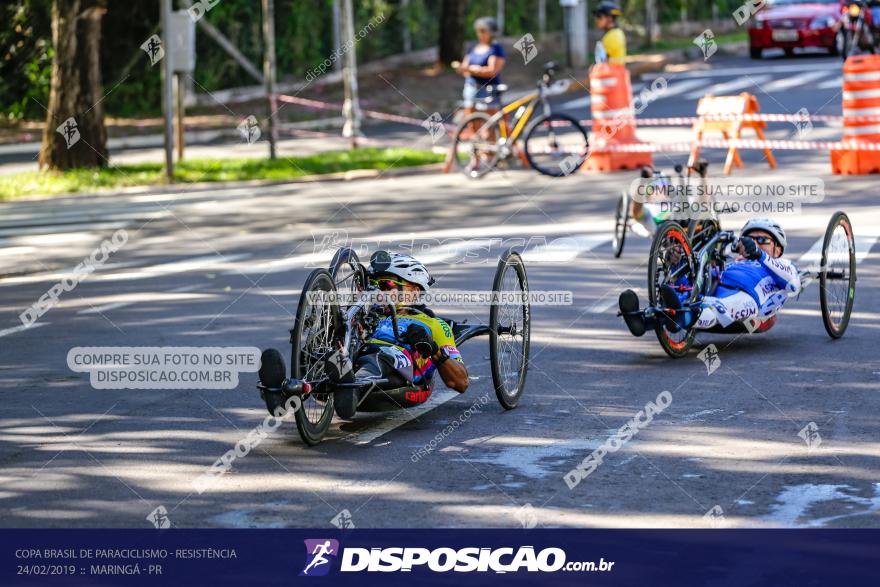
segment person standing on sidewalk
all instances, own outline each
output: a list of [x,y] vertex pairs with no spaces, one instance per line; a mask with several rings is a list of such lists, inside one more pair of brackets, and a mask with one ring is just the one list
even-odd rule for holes
[[465,77],[465,85],[463,95],[465,108],[472,109],[477,98],[492,97],[492,102],[489,106],[490,110],[500,108],[500,97],[496,87],[501,84],[500,73],[505,64],[506,54],[501,44],[495,40],[499,29],[496,19],[489,17],[483,17],[476,19],[474,26],[478,41],[468,52],[458,67],[458,73]]
[[603,36],[597,43],[595,49],[595,63],[625,64],[626,58],[626,40],[624,32],[619,27],[616,19],[622,15],[622,11],[616,3],[603,0],[593,12],[595,19],[596,27],[604,32]]

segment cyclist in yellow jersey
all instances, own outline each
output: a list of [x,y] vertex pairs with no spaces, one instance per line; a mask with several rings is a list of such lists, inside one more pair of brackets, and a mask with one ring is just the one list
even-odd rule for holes
[[595,63],[626,64],[626,40],[624,32],[617,26],[617,18],[623,14],[618,5],[612,2],[604,1],[593,11],[596,21],[596,27],[605,32],[600,41],[596,43],[595,54]]
[[[444,320],[434,316],[430,309],[417,303],[434,282],[427,269],[421,262],[408,255],[378,251],[372,256],[368,272],[371,285],[383,291],[395,292],[408,299],[412,299],[413,303],[398,307],[397,315],[393,318],[389,316],[381,319],[368,339],[371,351],[361,355],[354,367],[356,380],[382,379],[390,381],[391,387],[400,387],[410,383],[430,389],[433,376],[436,372],[447,386],[462,394],[468,389],[468,372],[455,342],[452,330]],[[337,415],[347,419],[352,418],[362,398],[353,390],[336,391],[334,406]]]

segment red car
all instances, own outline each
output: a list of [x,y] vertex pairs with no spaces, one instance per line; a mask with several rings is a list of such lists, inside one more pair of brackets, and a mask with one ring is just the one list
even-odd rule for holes
[[752,59],[760,59],[764,49],[775,48],[783,49],[786,55],[792,55],[795,48],[812,47],[826,48],[833,54],[837,54],[836,31],[841,15],[841,0],[772,0],[748,20],[749,27],[750,55]]

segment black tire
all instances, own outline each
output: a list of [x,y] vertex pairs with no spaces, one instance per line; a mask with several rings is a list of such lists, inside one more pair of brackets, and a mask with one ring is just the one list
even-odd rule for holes
[[762,54],[763,50],[760,48],[750,47],[749,54],[750,52],[750,58],[754,60],[758,60],[762,58]]
[[[554,113],[549,115],[541,115],[532,120],[524,133],[524,149],[527,160],[534,169],[545,175],[553,177],[561,177],[569,175],[581,167],[587,157],[589,144],[587,132],[575,118],[562,113]],[[549,152],[545,152],[546,148],[545,142],[549,143]],[[565,142],[560,144],[560,138]],[[556,122],[561,126],[554,126]]]
[[856,262],[854,236],[851,223],[847,215],[840,210],[833,214],[826,231],[823,243],[819,276],[820,284],[820,302],[824,326],[829,336],[834,339],[842,337],[848,325],[853,306],[856,281]]
[[528,298],[528,282],[524,264],[519,254],[512,250],[507,250],[499,259],[493,284],[493,291],[495,296],[514,293],[522,295],[521,304],[513,300],[495,299],[490,308],[490,360],[494,387],[499,402],[504,408],[509,410],[516,407],[523,392],[527,374],[530,338],[530,306]]
[[463,120],[456,129],[453,144],[453,157],[457,168],[470,178],[481,178],[495,168],[499,158],[497,139],[500,135],[500,128],[497,123],[489,124],[490,116],[484,112],[474,112]]
[[[661,299],[660,288],[663,284],[673,285],[678,278],[685,277],[690,285],[695,283],[697,269],[690,242],[684,228],[676,222],[666,221],[658,230],[654,237],[651,248],[648,271],[648,289],[649,305],[654,308]],[[657,325],[655,331],[658,339],[665,352],[674,359],[686,356],[694,341],[695,328],[685,329],[674,332],[667,328],[662,317],[658,317]]]
[[[344,247],[337,250],[328,268],[336,289],[341,295],[354,296],[364,291],[367,283],[366,271],[354,250]],[[353,305],[353,301],[344,305],[346,306]]]
[[[292,354],[291,361],[293,378],[313,383],[323,380],[323,364],[321,360],[325,354],[334,348],[336,336],[336,318],[339,308],[336,303],[310,299],[309,293],[325,292],[329,294],[335,294],[333,279],[328,271],[323,269],[316,269],[309,276],[303,288],[291,334]],[[295,415],[296,424],[301,437],[307,445],[316,445],[321,441],[329,427],[333,416],[333,394],[319,385],[313,387],[312,392],[302,398],[302,405]]]
[[612,245],[615,258],[619,258],[623,252],[625,241],[627,228],[630,217],[630,201],[629,194],[626,190],[622,190],[618,202],[615,215],[615,222]]
[[[281,388],[287,375],[283,357],[279,351],[273,348],[263,350],[261,357],[261,362],[258,374],[260,383],[269,388],[277,390]],[[264,392],[261,394],[266,404],[267,409],[269,413],[274,415],[276,408],[283,407],[285,399],[283,395],[279,390],[275,392]]]

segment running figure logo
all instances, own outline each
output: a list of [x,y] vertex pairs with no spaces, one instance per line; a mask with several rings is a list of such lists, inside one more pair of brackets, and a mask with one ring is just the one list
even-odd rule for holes
[[305,539],[305,544],[307,556],[306,564],[299,576],[324,576],[328,574],[331,568],[331,564],[332,559],[327,557],[334,558],[338,556],[339,544],[337,540],[331,539]]
[[79,141],[81,135],[78,129],[78,126],[74,118],[72,117],[67,119],[60,125],[56,128],[56,132],[63,136],[67,149],[69,149]]

